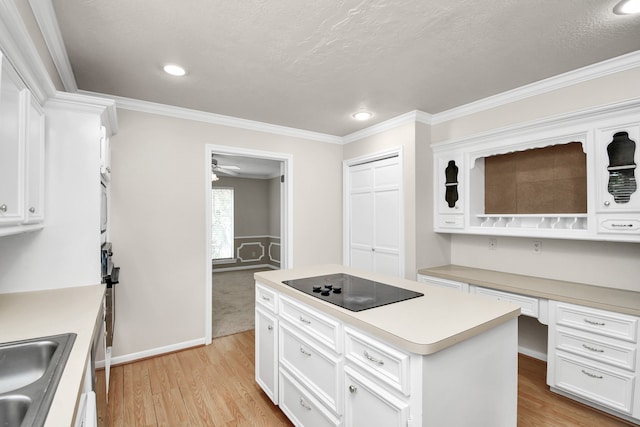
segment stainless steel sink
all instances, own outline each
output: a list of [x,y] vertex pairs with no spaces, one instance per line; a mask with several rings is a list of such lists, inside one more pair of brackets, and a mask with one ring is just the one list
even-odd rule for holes
[[61,376],[77,334],[66,334],[44,337],[0,344],[0,427],[28,427],[43,426]]

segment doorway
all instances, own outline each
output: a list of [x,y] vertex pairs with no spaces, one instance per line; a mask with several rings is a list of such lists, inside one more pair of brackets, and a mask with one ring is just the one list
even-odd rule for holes
[[[216,335],[220,336],[252,328],[254,319],[253,306],[253,273],[261,270],[288,268],[292,265],[291,222],[291,181],[292,159],[290,154],[265,152],[226,146],[207,145],[205,151],[207,161],[206,184],[206,229],[207,234],[206,287],[205,291],[206,311],[205,340],[208,345]],[[237,199],[229,203],[228,196]],[[213,204],[219,198],[217,205]]]

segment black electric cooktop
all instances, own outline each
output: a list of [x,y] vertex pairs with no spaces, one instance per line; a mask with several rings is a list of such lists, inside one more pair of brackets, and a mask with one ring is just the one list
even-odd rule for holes
[[423,296],[424,294],[342,273],[284,281],[283,283],[307,294],[355,312],[377,307],[414,298]]

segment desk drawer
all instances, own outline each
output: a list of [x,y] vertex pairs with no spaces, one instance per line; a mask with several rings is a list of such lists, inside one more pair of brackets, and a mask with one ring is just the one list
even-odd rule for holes
[[537,298],[491,289],[474,286],[471,288],[473,293],[490,297],[503,301],[507,301],[519,305],[521,308],[521,314],[531,317],[538,318],[539,316],[539,301]]
[[369,336],[347,327],[345,327],[345,355],[348,360],[365,370],[381,381],[407,396],[410,396],[410,355],[388,346],[374,339]]
[[581,332],[568,328],[558,327],[556,333],[556,346],[558,349],[577,354],[598,361],[632,371],[636,370],[636,348],[631,344],[626,344],[620,341],[585,332]]
[[312,337],[340,354],[342,350],[341,340],[339,340],[340,329],[340,325],[336,320],[322,314],[316,310],[290,299],[285,296],[280,296],[280,314],[282,318],[287,320],[292,324],[309,334]]
[[579,357],[572,357],[561,352],[556,352],[555,357],[556,366],[554,380],[552,385],[576,395],[605,406],[628,414],[632,413],[633,392],[635,375],[622,373],[612,369],[606,369],[596,363],[591,363]]
[[564,303],[557,303],[556,308],[556,324],[582,330],[631,342],[637,342],[637,318],[617,313]]

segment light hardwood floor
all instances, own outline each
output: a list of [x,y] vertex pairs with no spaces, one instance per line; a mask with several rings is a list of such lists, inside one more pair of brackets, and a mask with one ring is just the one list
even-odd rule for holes
[[[292,426],[277,406],[273,405],[254,381],[254,330],[215,339],[211,345],[183,351],[115,367],[111,371],[109,405],[98,405],[99,427],[165,426],[169,427],[250,426]],[[602,427],[629,426],[633,425],[550,392],[545,383],[546,363],[520,355],[519,368],[518,427],[563,426]],[[104,371],[98,371],[98,402],[104,401]]]

